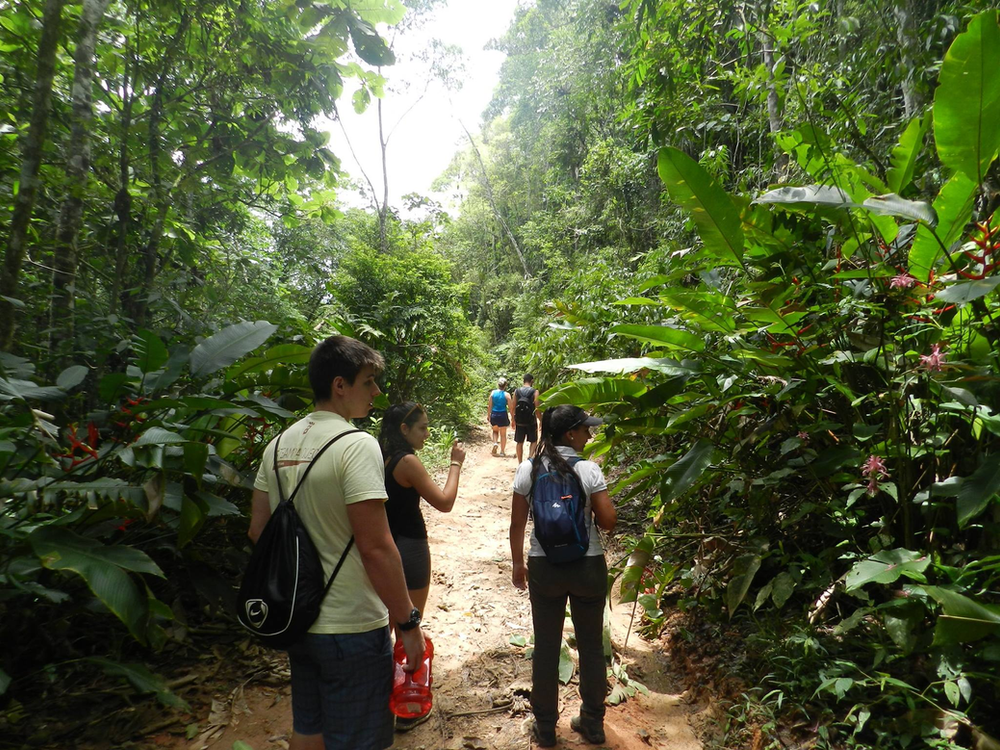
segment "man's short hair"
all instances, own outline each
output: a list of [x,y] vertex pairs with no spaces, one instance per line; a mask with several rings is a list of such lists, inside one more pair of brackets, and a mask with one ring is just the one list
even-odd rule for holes
[[533,383],[534,377],[530,374],[525,374],[522,380],[526,383]]
[[327,401],[331,396],[332,381],[339,375],[352,385],[363,367],[370,366],[378,373],[385,367],[382,355],[360,341],[346,336],[336,335],[323,340],[314,349],[310,357],[308,371],[310,384],[316,401]]

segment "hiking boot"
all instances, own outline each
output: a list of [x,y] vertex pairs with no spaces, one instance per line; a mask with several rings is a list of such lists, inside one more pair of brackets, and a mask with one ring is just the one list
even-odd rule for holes
[[542,729],[536,721],[532,719],[531,726],[531,734],[534,742],[537,746],[545,748],[550,747],[555,747],[557,743],[556,733],[554,728],[547,729]]
[[585,723],[581,716],[578,715],[571,718],[570,723],[571,729],[581,735],[585,741],[591,744],[602,744],[606,741],[604,729],[601,725],[595,726]]
[[430,711],[420,716],[408,718],[395,717],[395,731],[400,733],[405,732],[427,721],[430,717],[431,711]]
[[498,452],[499,447],[497,443],[492,444],[492,455],[496,456]]

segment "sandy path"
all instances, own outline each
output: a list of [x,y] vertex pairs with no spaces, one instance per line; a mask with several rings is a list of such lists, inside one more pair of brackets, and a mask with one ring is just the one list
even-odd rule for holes
[[[397,734],[393,748],[400,750],[521,750],[534,747],[527,732],[530,663],[521,648],[510,644],[512,635],[530,636],[530,609],[527,594],[512,587],[508,537],[510,487],[516,463],[514,456],[492,457],[485,429],[474,431],[454,512],[444,515],[425,505],[432,555],[432,584],[425,616],[425,631],[434,641],[435,708],[430,720],[406,733]],[[631,677],[644,683],[651,692],[607,709],[605,747],[620,750],[646,749],[695,750],[702,748],[688,722],[693,708],[683,701],[668,675],[666,657],[632,634],[622,657]],[[291,723],[288,688],[279,681],[267,684],[249,684],[235,696],[228,689],[218,696],[223,703],[229,697],[233,720],[220,734],[193,743],[155,742],[158,747],[191,748],[213,747],[228,750],[240,739],[256,750],[286,747]],[[562,689],[562,712],[558,727],[559,747],[589,747],[569,727],[569,718],[575,714],[579,701],[575,679]],[[612,615],[612,641],[619,654],[629,623],[630,607],[616,606]]]

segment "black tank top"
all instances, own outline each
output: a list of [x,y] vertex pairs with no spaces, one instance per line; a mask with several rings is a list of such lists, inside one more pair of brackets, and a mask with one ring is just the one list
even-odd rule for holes
[[389,526],[394,538],[400,536],[415,539],[427,539],[427,533],[420,506],[420,496],[416,488],[400,486],[392,474],[401,459],[414,453],[410,451],[400,451],[393,455],[386,467],[385,474],[385,484],[388,498],[385,505]]

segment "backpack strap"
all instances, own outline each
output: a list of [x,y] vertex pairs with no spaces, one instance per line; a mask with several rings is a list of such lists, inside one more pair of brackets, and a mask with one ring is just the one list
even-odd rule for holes
[[[359,429],[353,429],[342,432],[334,437],[321,447],[319,451],[312,458],[306,468],[305,472],[288,499],[289,504],[294,505],[293,501],[298,492],[301,488],[311,469],[326,450],[340,439],[348,435],[363,432]],[[273,456],[273,468],[279,493],[279,500],[284,502],[285,498],[278,473],[278,449],[281,435],[279,435],[275,442],[275,448]]]
[[[293,505],[293,499],[302,486],[312,467],[326,450],[341,438],[351,434],[363,432],[359,429],[352,429],[340,433],[327,442],[311,459],[301,479],[288,499],[289,504]],[[327,594],[353,546],[355,540],[352,534],[340,558],[324,588],[324,599]],[[275,448],[273,456],[273,468],[279,493],[279,501],[285,502],[284,494],[278,474],[278,451],[281,433],[275,441]]]

